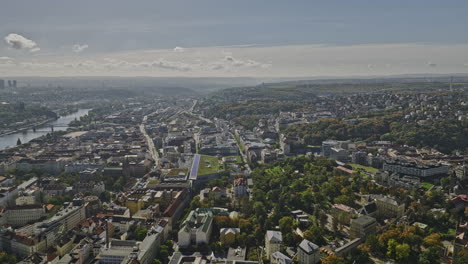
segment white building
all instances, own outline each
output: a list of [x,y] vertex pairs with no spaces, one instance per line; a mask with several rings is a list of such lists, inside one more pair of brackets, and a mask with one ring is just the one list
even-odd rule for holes
[[282,233],[278,231],[267,230],[265,237],[265,243],[266,255],[268,259],[270,259],[272,254],[277,251],[280,251],[283,239],[282,238]]
[[320,251],[319,247],[315,244],[305,239],[299,244],[298,251],[298,260],[299,264],[315,264],[319,262],[320,262]]
[[291,258],[290,258],[282,253],[278,251],[275,251],[271,256],[271,263],[274,264],[291,264],[292,262]]
[[182,224],[180,229],[178,233],[178,243],[180,247],[187,247],[193,245],[208,244],[211,236],[213,221],[213,217],[211,212],[207,212],[199,213],[196,211],[191,211],[186,220]]

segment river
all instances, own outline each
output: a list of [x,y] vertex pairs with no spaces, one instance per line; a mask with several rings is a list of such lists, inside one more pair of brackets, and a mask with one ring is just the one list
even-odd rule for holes
[[27,130],[7,135],[0,136],[0,150],[10,147],[15,146],[19,137],[22,143],[26,143],[33,139],[37,138],[51,132],[52,131],[51,126],[54,126],[54,131],[63,131],[67,129],[70,122],[83,116],[87,114],[90,109],[80,109],[74,113],[69,115],[63,116],[54,121],[49,122],[41,126],[36,128],[36,132],[31,129]]

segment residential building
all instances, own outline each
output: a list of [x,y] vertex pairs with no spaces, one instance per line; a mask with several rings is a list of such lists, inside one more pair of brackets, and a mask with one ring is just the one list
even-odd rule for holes
[[453,256],[458,256],[459,252],[466,249],[468,246],[468,222],[464,222],[466,223],[460,224],[457,228],[454,242],[453,251]]
[[265,245],[266,255],[269,260],[274,252],[280,251],[282,244],[283,241],[282,237],[282,233],[278,231],[269,230],[266,232],[265,239]]
[[334,204],[332,207],[331,211],[331,215],[340,223],[345,225],[349,225],[352,218],[353,218],[357,217],[358,213],[355,209],[345,205],[341,204]]
[[235,197],[242,197],[247,194],[247,189],[246,182],[244,178],[238,178],[234,180],[234,186],[233,188]]
[[239,235],[240,235],[240,228],[221,228],[220,231],[220,241],[226,245],[230,245],[234,244],[237,240]]
[[6,223],[14,227],[19,227],[36,221],[41,219],[41,218],[45,217],[46,213],[45,208],[41,205],[23,205],[21,206],[15,206],[7,208],[6,212],[4,213],[2,217],[6,217]]
[[331,154],[331,149],[338,146],[339,145],[338,141],[332,140],[327,140],[322,142],[322,156],[327,157],[325,158],[330,158]]
[[366,165],[367,163],[367,153],[364,151],[354,151],[356,152],[352,152],[352,163],[363,165]]
[[291,264],[292,262],[291,258],[290,258],[279,251],[275,251],[277,252],[272,253],[271,258],[271,263],[274,264]]
[[197,210],[193,210],[183,222],[178,233],[178,243],[180,247],[188,247],[192,245],[209,244],[213,223],[213,216],[212,212],[208,211],[204,212],[198,212]]
[[403,216],[405,211],[405,204],[400,201],[396,198],[385,196],[376,196],[375,200],[377,208],[377,214],[379,217],[390,218],[399,218]]
[[329,158],[333,159],[337,161],[345,163],[348,162],[349,156],[349,152],[343,148],[333,147],[330,150],[330,154]]
[[319,262],[320,262],[320,250],[319,246],[305,239],[299,244],[297,253],[298,257],[298,260],[299,264],[315,264]]
[[377,222],[375,218],[368,216],[361,216],[359,217],[351,220],[350,229],[350,234],[351,238],[364,238],[367,236],[376,232],[377,224]]
[[421,177],[425,178],[430,177],[439,176],[448,174],[449,166],[441,164],[426,164],[411,162],[405,160],[397,159],[398,160],[387,161],[383,163],[383,170],[393,172],[399,173],[405,175]]

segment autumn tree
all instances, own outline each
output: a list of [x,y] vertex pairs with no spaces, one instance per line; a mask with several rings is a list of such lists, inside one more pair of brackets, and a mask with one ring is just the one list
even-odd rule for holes
[[338,256],[332,255],[329,256],[323,260],[322,259],[322,264],[346,264],[346,262],[344,258]]

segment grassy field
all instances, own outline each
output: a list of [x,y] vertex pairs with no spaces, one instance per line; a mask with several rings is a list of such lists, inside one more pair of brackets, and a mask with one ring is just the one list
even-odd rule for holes
[[354,170],[362,170],[367,172],[370,173],[374,174],[378,172],[378,169],[371,167],[361,165],[352,163],[347,164],[350,165],[353,169]]
[[423,182],[421,183],[421,187],[422,187],[427,190],[428,190],[434,186],[433,184],[425,182]]
[[161,182],[159,180],[155,179],[151,179],[151,181],[150,179],[148,183],[151,184],[160,184]]
[[219,164],[218,157],[212,156],[202,155],[200,159],[200,162],[198,170],[198,175],[203,175],[215,173],[219,172],[220,169]]
[[243,164],[241,157],[238,155],[236,156],[227,156],[226,159],[228,159],[235,158],[236,160],[236,162],[234,163],[239,164]]

